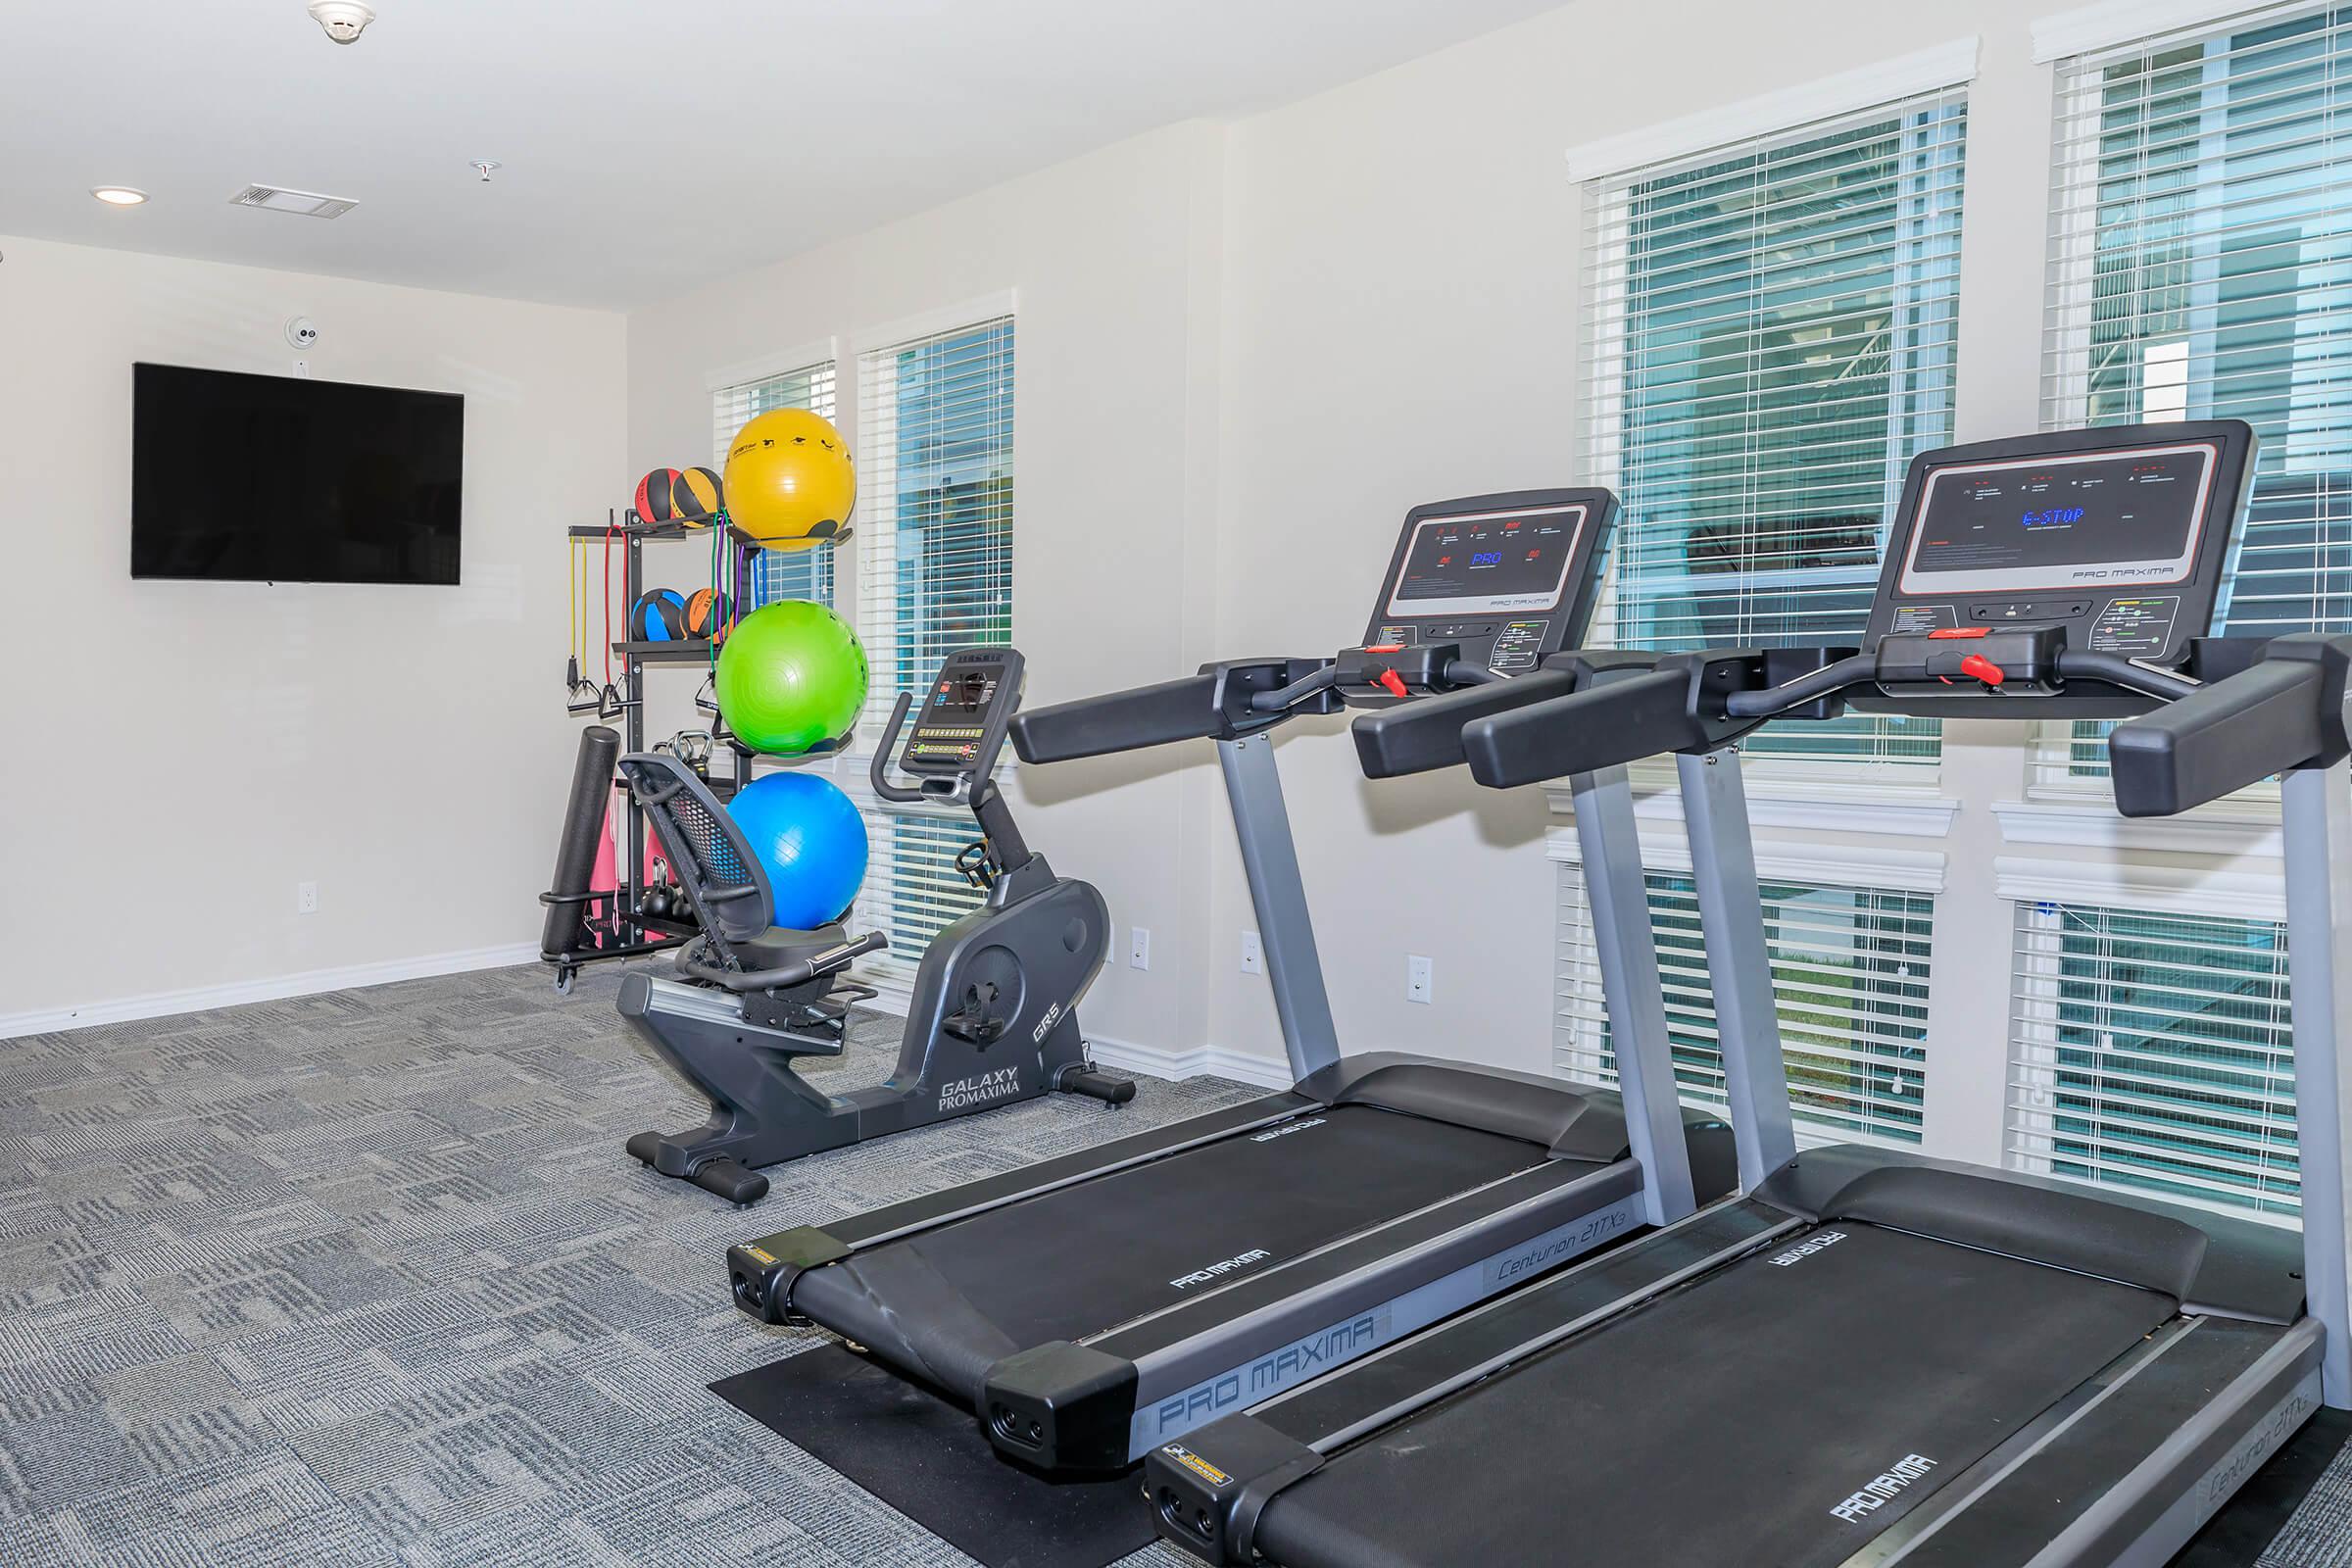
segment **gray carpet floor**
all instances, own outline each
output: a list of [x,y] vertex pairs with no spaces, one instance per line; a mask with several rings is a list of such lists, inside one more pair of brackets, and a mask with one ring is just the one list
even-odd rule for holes
[[[964,1556],[707,1393],[709,1382],[821,1344],[819,1335],[756,1326],[727,1304],[719,1259],[731,1240],[894,1200],[1247,1097],[1232,1083],[1146,1084],[1125,1112],[1062,1096],[772,1169],[772,1195],[748,1214],[647,1172],[620,1152],[627,1133],[696,1123],[704,1111],[634,1045],[611,1008],[617,973],[608,965],[559,1000],[539,968],[497,971],[0,1043],[0,1566],[207,1565],[963,1564]],[[2263,1559],[2263,1568],[2352,1568],[2352,1456],[2338,1461]],[[879,1080],[896,1052],[897,1021],[865,1018],[844,1061],[810,1069],[838,1089]],[[1179,1565],[1155,1548],[1131,1561]]]
[[[705,1111],[632,1042],[611,1005],[618,973],[608,964],[561,1000],[534,966],[0,1042],[0,1566],[112,1565],[959,1564],[969,1560],[707,1393],[710,1382],[821,1344],[819,1335],[757,1326],[728,1304],[720,1263],[728,1242],[896,1200],[1253,1094],[1221,1081],[1145,1085],[1124,1111],[1061,1096],[771,1169],[772,1194],[749,1212],[648,1172],[620,1150],[628,1133],[699,1123]],[[895,1055],[898,1021],[865,1018],[845,1060],[810,1068],[833,1089],[879,1081]]]

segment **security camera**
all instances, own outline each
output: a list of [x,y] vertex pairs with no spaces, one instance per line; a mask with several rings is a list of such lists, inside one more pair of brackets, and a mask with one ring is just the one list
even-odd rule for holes
[[318,330],[309,318],[298,316],[287,320],[285,327],[285,339],[292,348],[306,350],[316,345],[319,336]]
[[311,0],[307,10],[335,43],[347,45],[357,40],[375,16],[372,8],[356,0]]

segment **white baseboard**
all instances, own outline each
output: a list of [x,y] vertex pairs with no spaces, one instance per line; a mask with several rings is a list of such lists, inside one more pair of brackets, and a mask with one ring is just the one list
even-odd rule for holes
[[0,1040],[174,1015],[220,1007],[534,962],[540,956],[537,944],[514,944],[389,960],[175,991],[155,993],[83,1005],[0,1015]]
[[1183,1052],[1096,1036],[1089,1036],[1090,1054],[1098,1065],[1171,1081],[1211,1076],[1274,1090],[1291,1088],[1293,1079],[1286,1062],[1210,1045]]
[[[1181,1052],[1095,1035],[1087,1036],[1089,1054],[1098,1065],[1172,1082],[1201,1076],[1212,1076],[1269,1089],[1287,1089],[1294,1083],[1286,1062],[1212,1046]],[[910,1003],[909,983],[902,977],[863,974],[859,977],[876,986],[879,995],[863,1004],[876,1010],[906,1016]]]

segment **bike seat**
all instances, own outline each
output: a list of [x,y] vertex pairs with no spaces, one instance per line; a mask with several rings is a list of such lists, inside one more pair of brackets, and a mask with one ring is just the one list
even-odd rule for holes
[[839,946],[848,939],[844,927],[835,924],[810,930],[773,926],[753,938],[736,940],[732,945],[746,969],[774,969]]

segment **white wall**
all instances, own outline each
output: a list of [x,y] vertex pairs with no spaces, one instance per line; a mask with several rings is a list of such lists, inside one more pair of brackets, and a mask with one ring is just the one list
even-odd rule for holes
[[[5,513],[13,636],[0,805],[0,1022],[190,989],[271,982],[297,973],[534,950],[575,727],[561,711],[566,611],[562,527],[601,516],[624,484],[625,339],[619,316],[18,239],[0,242],[0,471],[11,474]],[[315,376],[464,392],[467,406],[462,585],[453,588],[136,581],[128,573],[130,367],[138,360],[288,374],[283,320],[302,312],[323,334],[309,357]],[[319,883],[319,911],[296,915],[296,883]]]

